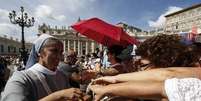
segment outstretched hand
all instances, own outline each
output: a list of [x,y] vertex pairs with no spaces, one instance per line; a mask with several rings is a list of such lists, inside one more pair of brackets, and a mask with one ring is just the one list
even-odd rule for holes
[[71,88],[69,89],[65,89],[58,92],[59,94],[57,95],[60,95],[62,99],[76,101],[78,101],[78,99],[81,99],[83,94],[82,93],[79,89],[75,88]]
[[78,89],[76,88],[70,88],[68,89],[60,90],[53,93],[39,100],[40,101],[80,101],[80,100],[82,101],[87,101],[87,99],[85,100],[85,96],[87,96]]
[[116,77],[110,76],[104,76],[106,77],[101,77],[92,81],[92,85],[98,84],[101,85],[105,85],[118,83],[116,79],[114,78]]
[[106,96],[106,90],[103,88],[106,86],[98,85],[90,85],[89,88],[94,94],[94,101],[99,101]]
[[82,70],[81,77],[82,81],[85,81],[90,80],[95,78],[97,74],[95,71],[91,70],[84,70],[83,72]]

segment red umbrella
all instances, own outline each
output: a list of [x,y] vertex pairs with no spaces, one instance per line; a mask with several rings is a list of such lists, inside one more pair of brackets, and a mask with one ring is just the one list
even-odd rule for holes
[[83,35],[96,41],[104,45],[108,46],[115,45],[119,45],[126,46],[132,44],[138,44],[139,42],[134,38],[130,36],[125,32],[124,33],[123,28],[112,25],[105,22],[97,18],[90,18],[92,19],[85,20],[79,21],[81,22],[76,23],[71,26],[73,28],[77,31]]

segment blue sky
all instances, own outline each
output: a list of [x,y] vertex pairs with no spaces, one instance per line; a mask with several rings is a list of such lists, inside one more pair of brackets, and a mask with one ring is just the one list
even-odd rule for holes
[[46,23],[53,26],[57,25],[60,26],[69,26],[77,21],[78,17],[81,17],[81,19],[85,19],[93,17],[98,17],[110,23],[115,24],[119,22],[123,22],[136,27],[140,28],[144,30],[150,30],[150,29],[163,26],[165,21],[164,15],[177,11],[195,4],[201,3],[201,0],[0,0],[0,35],[6,35],[21,39],[20,38],[21,34],[20,29],[17,25],[14,25],[10,23],[8,18],[8,14],[11,10],[15,10],[19,13],[20,6],[24,6],[26,11],[30,16],[34,16],[36,20],[34,27],[29,28],[25,30],[25,41],[32,41],[36,37],[38,25],[41,25],[42,23]]

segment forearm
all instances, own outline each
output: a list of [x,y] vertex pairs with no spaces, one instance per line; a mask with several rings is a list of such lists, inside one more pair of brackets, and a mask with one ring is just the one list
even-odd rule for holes
[[150,98],[159,99],[166,98],[166,96],[164,92],[164,89],[163,82],[127,82],[125,83],[111,84],[105,87],[105,91],[106,95],[120,96],[124,97],[135,98]]
[[54,92],[56,93],[53,93],[39,100],[40,101],[57,101],[62,99],[61,95],[59,94],[57,93],[59,92]]
[[176,78],[192,77],[201,78],[201,73],[199,73],[201,70],[201,68],[197,68],[183,67],[173,67],[171,68],[165,68],[155,69],[144,71],[130,73],[124,74],[120,74],[116,76],[114,76],[114,79],[118,82],[136,81],[163,81],[168,78],[178,77]]
[[108,68],[110,69],[101,70],[101,74],[104,76],[113,76],[118,74],[119,73],[116,69],[112,68]]

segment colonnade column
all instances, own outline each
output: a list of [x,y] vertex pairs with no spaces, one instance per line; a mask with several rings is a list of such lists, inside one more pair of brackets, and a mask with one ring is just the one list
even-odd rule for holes
[[83,55],[83,42],[81,40],[80,45],[80,55]]
[[86,41],[85,50],[86,48],[85,53],[87,56],[88,52],[88,41]]
[[68,53],[70,49],[70,40],[67,41],[68,49]]
[[92,40],[91,45],[92,53],[96,52],[95,51],[95,44]]
[[99,50],[102,51],[103,49],[103,45],[101,44],[99,44]]
[[74,46],[73,44],[74,48],[75,53],[76,51],[76,40],[74,40]]
[[63,40],[63,53],[66,54],[66,42],[67,41]]
[[80,41],[78,41],[78,56],[80,56]]

